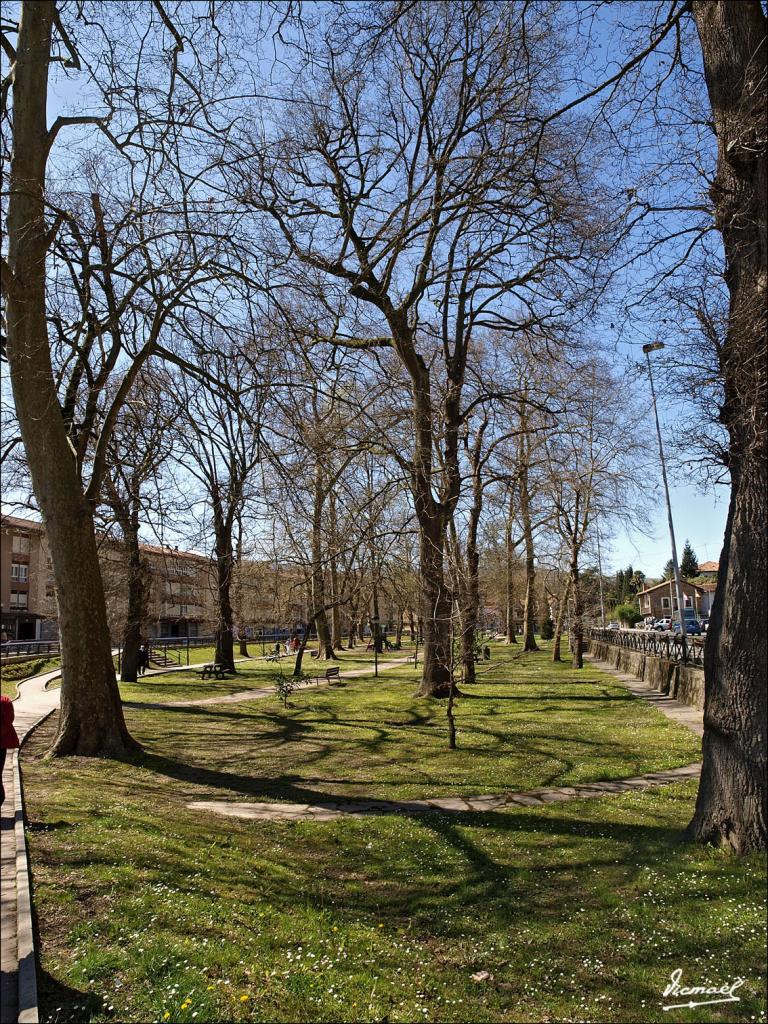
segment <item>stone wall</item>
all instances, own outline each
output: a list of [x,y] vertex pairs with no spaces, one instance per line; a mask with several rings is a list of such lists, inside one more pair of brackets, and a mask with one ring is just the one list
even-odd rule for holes
[[645,681],[649,687],[659,692],[667,694],[684,703],[697,708],[703,708],[704,700],[704,672],[702,668],[682,665],[673,661],[599,641],[587,640],[587,651],[596,661],[603,661],[620,671]]

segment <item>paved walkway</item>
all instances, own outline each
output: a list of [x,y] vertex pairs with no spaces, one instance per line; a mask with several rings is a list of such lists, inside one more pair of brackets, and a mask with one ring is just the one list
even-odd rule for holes
[[[357,817],[393,814],[410,815],[425,815],[437,813],[467,813],[510,810],[523,806],[539,806],[575,799],[594,798],[641,790],[699,776],[701,764],[697,762],[683,767],[610,782],[602,782],[462,798],[457,797],[407,801],[357,800],[320,801],[316,804],[210,801],[189,802],[186,806],[192,810],[208,811],[227,816],[249,819],[274,820],[333,820],[343,817]],[[703,735],[703,712],[653,690],[633,676],[621,673],[604,663],[592,660],[596,667],[612,675],[636,696],[653,705],[668,718],[689,728],[699,735]]]
[[632,675],[621,672],[606,662],[597,660],[588,654],[584,657],[602,671],[612,676],[634,694],[654,706],[667,717],[689,728],[699,736],[703,736],[703,710],[683,703],[659,691],[652,689],[643,681]]
[[696,764],[612,782],[589,783],[563,787],[539,788],[517,793],[506,793],[462,798],[454,797],[407,801],[363,800],[321,801],[313,805],[301,804],[215,801],[194,801],[186,805],[189,809],[210,811],[226,816],[251,819],[286,820],[304,819],[326,821],[340,818],[391,815],[428,815],[438,813],[470,813],[500,811],[557,803],[575,799],[594,798],[641,790],[699,776],[701,765]]

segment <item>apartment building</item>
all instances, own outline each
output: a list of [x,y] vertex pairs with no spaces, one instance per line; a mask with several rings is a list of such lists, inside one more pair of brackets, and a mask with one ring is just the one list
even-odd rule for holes
[[[147,638],[204,636],[212,634],[216,628],[215,567],[210,558],[174,547],[142,544],[141,557],[144,597],[143,633]],[[0,520],[0,597],[2,604],[2,628],[9,640],[57,639],[58,631],[54,581],[44,529],[41,523],[4,515]],[[239,613],[237,626],[244,630],[284,625],[306,619],[306,587],[297,571],[275,563],[248,561],[236,573],[232,587],[233,604]],[[97,537],[110,633],[115,642],[122,636],[127,616],[128,559],[124,547],[105,536]]]
[[30,640],[55,638],[57,634],[55,597],[48,569],[48,550],[42,523],[3,515],[0,519],[0,624],[8,640]]

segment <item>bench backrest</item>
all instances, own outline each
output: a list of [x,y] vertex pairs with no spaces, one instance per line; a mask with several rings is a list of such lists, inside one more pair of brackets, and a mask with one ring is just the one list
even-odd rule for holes
[[326,679],[336,678],[340,677],[339,676],[339,668],[334,666],[335,667],[329,667],[326,672]]

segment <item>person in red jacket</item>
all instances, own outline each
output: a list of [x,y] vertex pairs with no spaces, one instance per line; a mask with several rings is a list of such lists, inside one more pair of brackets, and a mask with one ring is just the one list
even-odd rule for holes
[[2,780],[6,757],[6,751],[20,746],[19,738],[13,725],[14,713],[14,704],[8,696],[0,695],[0,805],[5,801],[5,790]]

